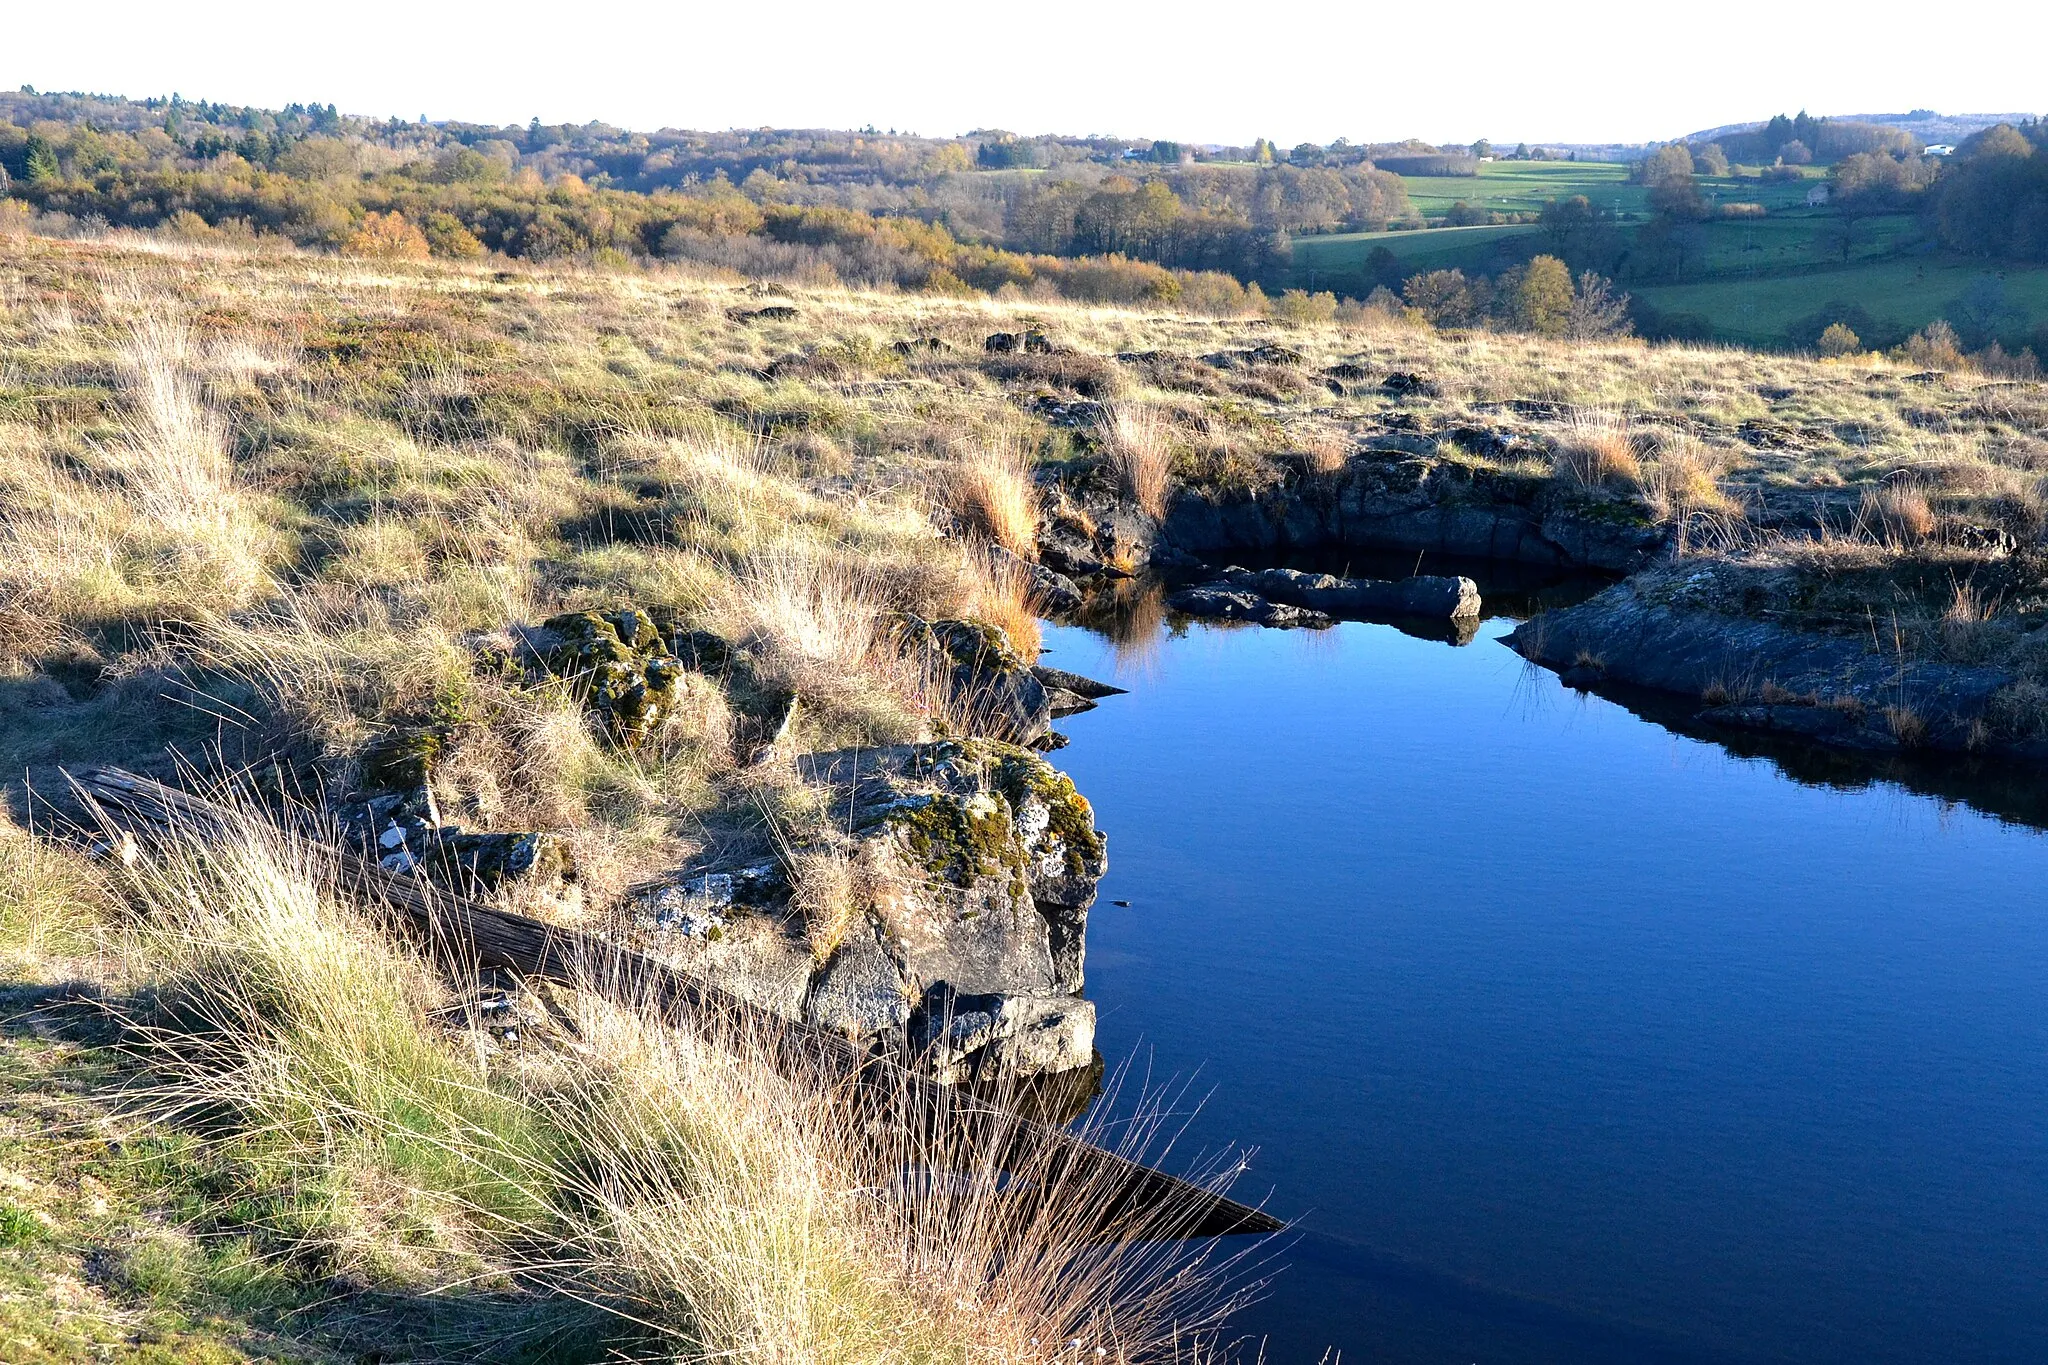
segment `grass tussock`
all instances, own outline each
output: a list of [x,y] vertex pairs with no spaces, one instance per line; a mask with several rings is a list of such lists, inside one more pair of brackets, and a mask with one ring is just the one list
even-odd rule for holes
[[1149,517],[1163,518],[1174,453],[1172,427],[1156,409],[1137,404],[1117,403],[1107,411],[1098,437],[1107,464],[1128,497]]
[[1607,411],[1583,410],[1574,413],[1557,438],[1551,453],[1555,475],[1587,491],[1638,484],[1643,477],[1643,462],[1636,435],[1627,420]]
[[1017,557],[1036,559],[1040,500],[1032,474],[1032,460],[1028,448],[1011,432],[996,438],[972,444],[943,471],[941,489],[945,503],[966,527]]

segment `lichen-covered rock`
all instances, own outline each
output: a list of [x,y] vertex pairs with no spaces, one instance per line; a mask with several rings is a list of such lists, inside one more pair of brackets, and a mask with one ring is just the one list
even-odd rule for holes
[[[1060,1007],[1007,1006],[1001,1049],[988,1055],[1025,1072],[1089,1064],[1093,1015],[1077,997],[1083,981],[1086,915],[1106,866],[1106,847],[1089,807],[1068,778],[1029,750],[983,738],[804,756],[796,761],[802,775],[833,790],[828,805],[845,820],[843,848],[857,869],[862,895],[852,924],[823,963],[814,963],[788,874],[776,858],[694,870],[642,896],[634,921],[658,949],[688,968],[784,1014],[859,1037],[886,1051],[902,1050],[917,1032],[932,991],[1006,1001],[1062,1001]],[[985,1039],[955,1056],[949,1066],[990,1043]]]
[[898,1038],[911,1019],[911,1004],[901,963],[889,953],[877,926],[868,920],[854,926],[812,983],[804,1011],[807,1022],[856,1039]]
[[675,707],[683,665],[670,651],[650,615],[636,608],[627,606],[610,612],[588,611],[561,614],[542,623],[549,637],[542,655],[547,671],[567,682],[604,726],[609,737],[624,747],[636,747],[646,741]]
[[901,650],[927,653],[947,672],[951,719],[967,733],[1026,745],[1048,732],[1052,718],[1047,692],[999,626],[977,621],[948,618],[929,622],[904,612],[894,622],[895,640]]
[[416,873],[464,891],[490,893],[517,887],[571,903],[579,899],[576,865],[569,845],[560,836],[543,832],[466,832],[456,825],[444,823],[430,786],[423,783],[407,790],[377,794],[339,811],[339,820],[350,842],[390,873]]

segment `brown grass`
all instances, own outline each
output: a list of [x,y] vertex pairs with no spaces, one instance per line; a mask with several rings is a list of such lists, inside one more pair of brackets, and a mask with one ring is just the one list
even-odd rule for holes
[[1012,432],[996,438],[971,444],[942,474],[940,490],[944,503],[972,530],[1021,558],[1036,559],[1040,508],[1028,446]]
[[1885,545],[1911,546],[1925,541],[1935,533],[1938,522],[1927,495],[1920,488],[1900,483],[1891,483],[1866,491],[1859,506],[1857,523],[1864,532]]
[[1597,490],[1620,484],[1637,485],[1642,479],[1643,467],[1637,441],[1626,420],[1608,412],[1583,410],[1575,412],[1551,450],[1554,474],[1586,490]]
[[1097,435],[1106,461],[1124,491],[1146,515],[1158,519],[1164,515],[1173,457],[1173,430],[1155,409],[1130,403],[1119,403],[1108,409]]

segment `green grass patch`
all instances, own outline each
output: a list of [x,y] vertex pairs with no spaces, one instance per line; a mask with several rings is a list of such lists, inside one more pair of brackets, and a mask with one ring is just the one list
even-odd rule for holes
[[[1717,337],[1757,345],[1783,345],[1793,325],[1837,304],[1855,304],[1897,332],[1911,332],[1953,310],[1953,304],[1988,268],[1985,263],[1933,256],[1873,261],[1775,276],[1709,278],[1683,284],[1638,287],[1632,290],[1666,316],[1690,314],[1705,320]],[[2048,267],[2003,269],[2006,300],[2015,313],[2015,330],[2025,331],[2048,322]]]

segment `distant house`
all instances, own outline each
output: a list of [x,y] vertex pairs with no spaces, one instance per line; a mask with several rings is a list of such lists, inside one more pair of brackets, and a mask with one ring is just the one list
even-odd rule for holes
[[1805,197],[1805,204],[1816,207],[1828,204],[1830,197],[1830,186],[1824,182],[1811,187]]
[[1955,152],[1955,147],[1949,144],[1937,144],[1924,147],[1924,155],[1947,157]]

